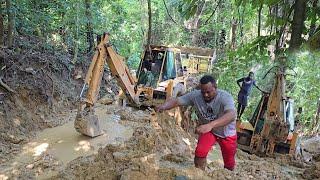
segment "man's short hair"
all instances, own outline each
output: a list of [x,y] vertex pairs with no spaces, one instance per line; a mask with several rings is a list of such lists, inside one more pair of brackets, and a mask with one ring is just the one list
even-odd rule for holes
[[252,74],[254,75],[254,72],[250,71],[249,74],[249,75]]
[[200,83],[202,84],[206,84],[210,82],[216,87],[217,85],[216,86],[216,81],[214,77],[210,75],[205,75],[200,79]]

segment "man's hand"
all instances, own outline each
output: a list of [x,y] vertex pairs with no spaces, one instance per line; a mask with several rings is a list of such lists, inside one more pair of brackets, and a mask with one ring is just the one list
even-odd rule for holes
[[156,107],[155,110],[158,112],[163,112],[164,110],[168,110],[173,108],[179,106],[178,100],[175,98],[171,98],[173,99],[170,99],[163,104]]
[[155,108],[156,112],[160,112],[160,113],[164,111],[165,110],[166,110],[164,106],[165,105],[161,105],[159,106],[158,106]]
[[200,125],[200,126],[196,128],[196,133],[199,134],[203,134],[208,132],[212,130],[212,127],[210,123],[202,125]]

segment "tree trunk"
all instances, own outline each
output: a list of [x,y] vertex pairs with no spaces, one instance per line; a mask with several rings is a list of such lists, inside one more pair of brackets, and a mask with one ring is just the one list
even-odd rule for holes
[[318,100],[317,106],[317,110],[315,119],[314,128],[315,132],[318,132],[320,129],[320,120],[319,122],[320,118],[320,97]]
[[244,23],[243,25],[244,21],[244,14],[245,8],[243,8],[242,13],[239,6],[238,8],[239,22],[240,36],[241,43],[239,44],[243,44],[243,35]]
[[294,5],[294,13],[293,20],[291,28],[292,29],[291,38],[289,44],[289,48],[291,51],[295,50],[300,47],[300,46],[302,43],[302,39],[301,37],[304,25],[305,18],[306,12],[306,6],[307,0],[296,0],[295,4]]
[[200,18],[203,13],[204,10],[206,6],[206,1],[201,1],[199,2],[202,4],[198,5],[195,17],[193,21],[192,30],[192,37],[191,41],[193,45],[199,46],[200,45],[199,38],[199,32],[200,22]]
[[79,48],[79,7],[80,9],[79,4],[79,2],[77,2],[76,7],[76,23],[75,25],[76,29],[74,41],[74,56],[72,62],[74,65],[77,61],[77,59]]
[[[218,32],[217,29],[214,33],[214,47],[218,47]],[[215,25],[218,21],[219,15],[219,8],[217,8],[217,12],[215,13],[215,17],[214,21]]]
[[[141,47],[142,49],[146,48],[144,47],[147,43],[147,34],[146,34],[147,32],[145,31],[147,27],[145,19],[147,18],[147,17],[146,13],[140,13],[140,22],[141,26],[140,27],[141,37],[143,37],[141,43]],[[139,1],[140,3],[140,7],[144,9],[142,11],[146,10],[145,9],[146,0],[145,2],[145,0],[141,0]]]
[[231,49],[234,49],[232,50],[236,49],[236,31],[238,24],[237,20],[233,19],[232,21],[231,30]]
[[261,4],[258,11],[258,37],[262,36],[261,35],[261,14],[263,6],[263,4]]
[[223,28],[220,32],[219,42],[219,46],[220,50],[224,51],[226,42],[226,30],[224,29]]
[[276,36],[278,33],[279,37],[279,38],[276,39],[276,46],[275,53],[278,54],[280,47],[281,42],[279,41],[281,41],[282,33],[279,31],[281,31],[281,27],[279,28],[276,24],[276,20],[278,17],[278,11],[279,5],[277,4],[274,8],[274,13],[275,17],[274,22],[275,24],[273,25],[275,25],[274,29]]
[[278,9],[278,4],[276,7],[276,17],[280,17],[284,20],[284,24],[281,26],[277,26],[275,27],[276,33],[278,36],[278,38],[276,40],[276,53],[279,53],[279,50],[285,47],[286,47],[286,41],[287,37],[289,34],[289,29],[287,25],[288,22],[294,9],[294,5],[291,6],[288,12],[285,11],[283,7],[280,6],[280,9]]
[[[63,41],[62,45],[66,51],[67,51],[71,52],[72,50],[70,51],[71,46],[72,46],[70,42],[70,38],[68,38],[69,36],[69,31],[67,27],[69,27],[63,22],[61,22],[61,26],[59,28],[59,34],[61,37]],[[60,15],[62,20],[66,19],[65,18],[65,12],[61,12]]]
[[148,47],[151,43],[151,39],[152,23],[152,19],[151,4],[151,0],[148,0],[148,30],[147,41],[147,45]]
[[272,15],[273,13],[273,9],[270,5],[269,8],[269,16],[270,16],[272,20],[271,21],[270,29],[269,33],[270,37],[273,33],[273,26],[274,22],[273,18],[274,19]]
[[2,6],[2,0],[0,0],[0,47],[4,45],[4,25],[3,21]]
[[8,31],[7,38],[8,36],[7,40],[8,38],[7,46],[10,47],[13,45],[14,33],[13,35],[14,27],[14,21],[13,10],[11,4],[11,0],[6,0],[6,4],[8,19]]
[[86,24],[87,28],[86,32],[88,45],[89,45],[87,51],[88,53],[92,51],[93,51],[94,46],[94,42],[93,31],[92,23],[93,19],[92,21],[91,6],[91,0],[85,0],[85,9],[86,7],[85,13],[87,18],[87,22]]

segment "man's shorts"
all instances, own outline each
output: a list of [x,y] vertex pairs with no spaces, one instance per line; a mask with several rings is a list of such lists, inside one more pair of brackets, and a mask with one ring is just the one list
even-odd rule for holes
[[247,106],[248,99],[248,95],[247,95],[243,93],[239,93],[238,96],[238,103],[242,105],[243,106]]
[[221,150],[224,162],[224,166],[226,169],[233,170],[235,166],[235,157],[237,146],[237,135],[231,136],[224,138],[219,137],[210,132],[207,133],[199,135],[197,146],[195,152],[195,156],[199,158],[206,158],[213,145],[217,142],[219,143]]

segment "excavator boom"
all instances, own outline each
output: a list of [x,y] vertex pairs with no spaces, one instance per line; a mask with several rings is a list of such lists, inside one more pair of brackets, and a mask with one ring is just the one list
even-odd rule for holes
[[127,66],[124,62],[122,57],[115,52],[109,43],[105,44],[107,52],[107,63],[113,76],[114,77],[115,77],[118,83],[118,84],[129,100],[130,101],[136,104],[140,103],[139,102],[138,97],[135,91],[136,82],[132,75],[131,74]]
[[[101,82],[104,71],[106,61],[108,65],[112,74],[116,79],[118,84],[127,97],[130,102],[138,104],[138,96],[135,92],[135,87],[136,83],[133,77],[130,73],[128,68],[124,62],[122,57],[116,53],[112,47],[109,42],[109,34],[105,33],[102,37],[100,42],[97,47],[91,63],[85,78],[85,83],[81,92],[80,97],[80,104],[78,108],[78,113],[74,125],[75,129],[82,134],[92,137],[98,136],[103,133],[98,119],[94,113],[93,106],[98,98],[100,87]],[[88,87],[85,97],[82,97],[87,87]]]
[[116,53],[109,42],[109,34],[105,33],[102,38],[101,42],[97,45],[96,51],[93,57],[87,73],[86,75],[84,87],[80,96],[82,99],[83,92],[88,85],[88,90],[85,101],[90,104],[93,105],[97,100],[98,95],[103,74],[105,63],[107,62],[108,65],[112,74],[116,79],[118,84],[122,90],[126,95],[128,99],[134,102],[137,98],[134,90],[136,83],[127,66],[124,62],[124,58]]

